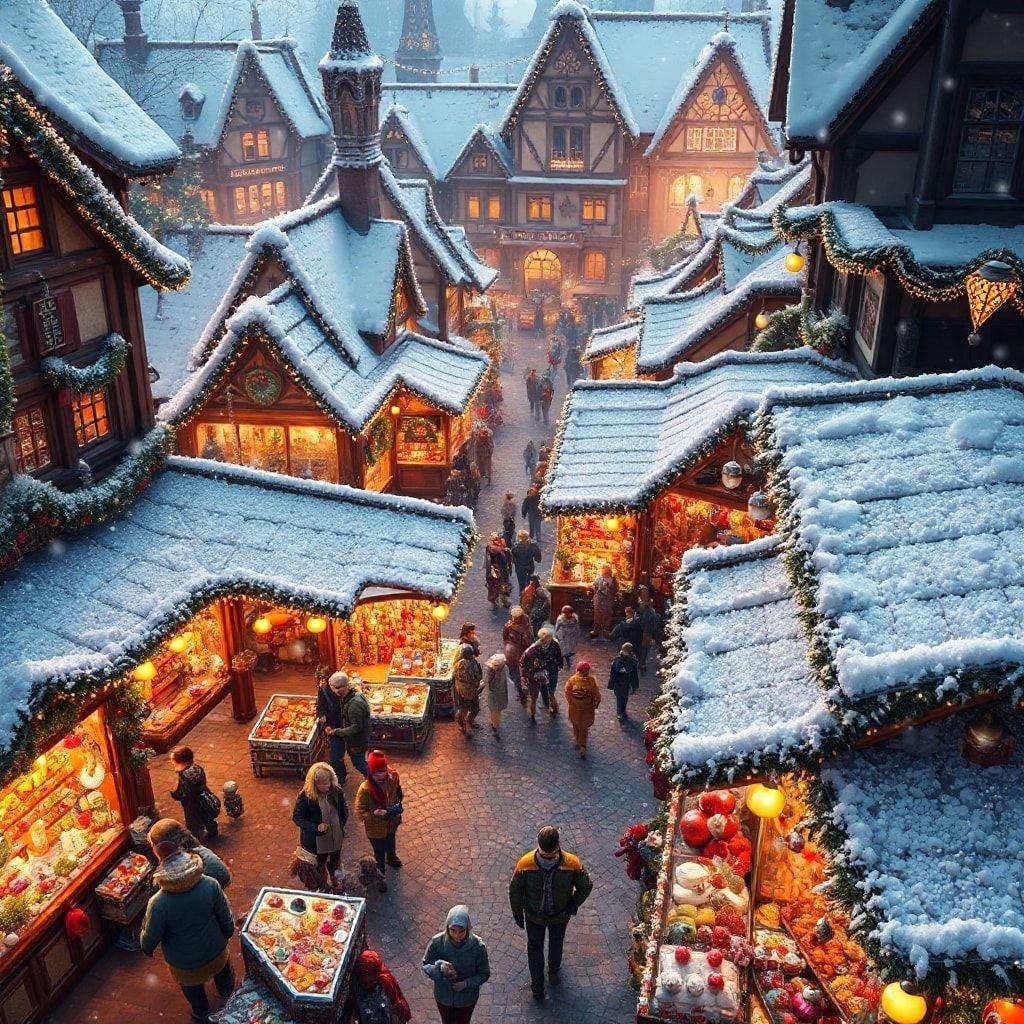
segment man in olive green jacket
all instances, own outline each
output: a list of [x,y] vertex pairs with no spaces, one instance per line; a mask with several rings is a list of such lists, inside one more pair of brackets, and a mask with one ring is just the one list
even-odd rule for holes
[[538,833],[536,849],[523,855],[518,862],[509,886],[509,900],[516,926],[527,930],[527,949],[533,995],[539,1001],[544,1000],[544,938],[548,935],[548,980],[552,986],[559,983],[564,939],[567,923],[592,892],[593,884],[589,874],[575,855],[561,849],[558,828],[546,825]]
[[358,687],[352,685],[346,674],[342,672],[336,672],[329,678],[329,684],[340,702],[341,708],[342,726],[327,730],[328,735],[343,739],[351,763],[365,778],[368,774],[366,752],[369,745],[371,728],[369,706],[366,698]]

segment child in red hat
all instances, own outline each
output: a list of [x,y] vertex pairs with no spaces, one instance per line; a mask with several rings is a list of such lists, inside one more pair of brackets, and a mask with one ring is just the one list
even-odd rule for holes
[[399,869],[403,865],[396,852],[396,833],[402,819],[404,796],[398,774],[388,763],[384,753],[379,750],[372,750],[367,757],[368,778],[360,785],[355,797],[355,812],[364,826],[365,831],[374,853],[379,873],[378,891],[387,892],[386,865]]

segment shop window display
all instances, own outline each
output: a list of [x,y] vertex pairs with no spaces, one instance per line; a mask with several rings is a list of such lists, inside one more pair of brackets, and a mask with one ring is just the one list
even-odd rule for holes
[[560,517],[558,521],[558,539],[553,568],[553,578],[556,583],[590,584],[597,576],[602,563],[608,563],[622,588],[632,588],[636,550],[636,521],[634,516],[615,515],[611,516],[594,516]]
[[233,425],[226,423],[199,423],[197,427],[197,438],[199,454],[201,458],[236,464],[240,462],[236,431]]
[[246,648],[257,655],[256,670],[260,672],[276,672],[283,664],[303,666],[316,666],[320,660],[320,650],[317,636],[308,632],[306,615],[279,609],[271,609],[246,601],[244,617],[246,625]]
[[389,665],[397,651],[404,650],[432,653],[438,651],[438,623],[432,616],[429,602],[418,600],[385,600],[359,605],[347,621],[333,620],[334,633],[338,664],[348,666]]
[[262,470],[287,474],[286,432],[284,426],[270,426],[247,424],[239,424],[238,433],[242,464]]
[[36,758],[30,769],[0,791],[0,893],[0,930],[7,939],[0,946],[0,959],[29,934],[51,923],[63,891],[117,842],[124,832],[104,728],[98,710],[79,723],[72,731]]
[[396,454],[399,463],[416,465],[429,464],[443,464],[446,460],[446,449],[442,418],[437,415],[413,415],[399,417],[397,421],[396,442]]
[[289,445],[292,474],[300,477],[335,483],[339,481],[337,440],[334,428],[313,426],[290,426],[289,431]]

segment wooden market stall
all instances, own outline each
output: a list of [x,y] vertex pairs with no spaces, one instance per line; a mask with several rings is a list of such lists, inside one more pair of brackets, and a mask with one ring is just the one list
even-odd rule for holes
[[390,587],[433,608],[446,607],[460,585],[474,533],[470,513],[414,499],[375,495],[231,467],[174,459],[150,481],[137,505],[129,499],[68,539],[60,560],[43,551],[26,556],[0,589],[0,608],[6,624],[3,684],[8,713],[0,727],[0,994],[0,1020],[36,1023],[46,1015],[111,938],[113,925],[141,912],[146,879],[121,859],[131,845],[145,852],[146,818],[135,819],[154,804],[146,763],[155,748],[175,744],[217,701],[230,693],[236,720],[255,718],[252,653],[247,646],[252,601],[266,617],[279,608],[314,638],[329,636],[328,621],[342,622],[355,611],[361,593],[372,587]]
[[[639,988],[638,1021],[834,1024],[1006,1024],[1024,1014],[1024,919],[1019,886],[1019,829],[1024,727],[1019,698],[1021,612],[1005,596],[1017,586],[1020,525],[995,510],[1003,501],[1016,502],[1019,483],[990,475],[1024,454],[1012,424],[1024,411],[1024,377],[992,371],[776,391],[764,403],[753,426],[773,497],[786,505],[782,534],[726,550],[690,552],[684,559],[669,639],[665,683],[646,730],[656,794],[668,803],[649,836],[643,827],[624,837],[635,873],[652,885],[640,904],[632,962]],[[982,446],[962,431],[979,420],[1000,424]]]
[[658,382],[620,381],[581,381],[573,389],[558,430],[542,498],[544,513],[556,517],[557,540],[550,583],[553,609],[569,603],[587,620],[592,616],[592,584],[603,562],[611,566],[623,599],[643,582],[658,601],[670,597],[673,578],[684,552],[692,547],[727,545],[753,540],[770,533],[775,524],[758,494],[762,477],[746,438],[746,419],[770,386],[848,380],[853,370],[805,349],[783,354],[726,353],[700,364],[684,364],[670,381]]

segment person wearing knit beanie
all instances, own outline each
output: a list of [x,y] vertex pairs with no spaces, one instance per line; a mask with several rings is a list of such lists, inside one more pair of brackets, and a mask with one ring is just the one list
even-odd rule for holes
[[389,766],[383,751],[373,749],[367,756],[368,775],[357,791],[354,804],[355,812],[362,823],[376,859],[378,871],[378,891],[387,892],[386,867],[400,868],[403,864],[396,852],[396,832],[402,820],[404,795],[397,771]]

